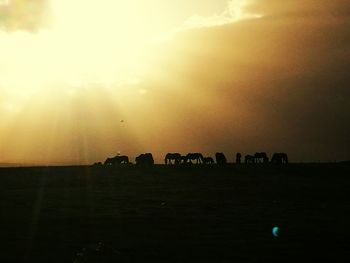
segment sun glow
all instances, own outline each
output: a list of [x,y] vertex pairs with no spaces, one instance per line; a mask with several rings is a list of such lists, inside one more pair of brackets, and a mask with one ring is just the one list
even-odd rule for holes
[[[117,89],[125,86],[130,87],[130,82],[140,82],[142,75],[153,70],[150,64],[160,53],[154,46],[155,41],[167,39],[175,32],[185,29],[184,24],[194,10],[186,13],[187,1],[180,1],[175,4],[166,3],[162,0],[152,0],[148,1],[138,0],[121,1],[109,0],[51,0],[45,17],[49,17],[47,25],[32,32],[16,30],[12,31],[0,31],[0,93],[4,91],[10,92],[17,101],[21,101],[23,96],[34,95],[38,97],[38,91],[49,90],[61,85],[63,90],[69,89],[70,96],[73,89],[95,83],[112,86]],[[10,24],[18,25],[33,20],[31,13],[28,18],[23,18],[23,13],[28,2],[21,0],[0,1],[2,6],[15,9],[16,16]],[[219,15],[215,15],[215,20],[229,21],[227,11]],[[240,10],[242,0],[233,0],[227,9],[232,13],[232,3],[236,3],[237,9]],[[198,22],[193,27],[212,25],[205,18]],[[226,8],[224,1],[219,12]],[[10,110],[16,106],[6,106]],[[48,92],[40,92],[41,95]],[[233,19],[237,20],[236,14]]]
[[[14,8],[16,16],[5,21],[0,21],[0,112],[2,119],[0,126],[0,149],[6,153],[0,162],[51,163],[58,160],[67,163],[88,163],[116,150],[134,152],[150,150],[145,145],[156,136],[153,129],[173,128],[157,105],[163,101],[162,92],[174,93],[174,97],[181,95],[186,89],[187,98],[192,96],[193,83],[185,81],[182,76],[176,75],[189,63],[185,58],[178,63],[177,51],[181,54],[192,51],[190,45],[181,46],[181,32],[195,28],[221,25],[239,20],[240,13],[233,12],[232,4],[228,6],[226,1],[190,2],[183,0],[168,2],[161,0],[130,0],[126,1],[104,0],[51,0],[45,18],[47,23],[37,27],[37,17],[27,10],[28,0],[10,0],[1,6],[8,8]],[[210,96],[202,92],[199,101],[190,106],[194,108],[204,102],[208,103]],[[200,17],[199,21],[191,19],[196,12]],[[156,122],[149,126],[149,115]],[[233,0],[229,3],[240,3],[244,0]],[[242,8],[242,4],[236,4],[238,11]],[[28,16],[22,19],[23,9]],[[47,0],[39,0],[45,4]],[[191,23],[186,23],[190,18]]]
[[94,81],[117,82],[128,79],[142,71],[145,62],[142,57],[149,42],[154,36],[154,32],[140,28],[140,19],[133,12],[130,5],[110,0],[104,0],[102,5],[99,1],[86,1],[76,0],[72,1],[62,0],[52,2],[53,23],[50,28],[42,30],[36,33],[17,32],[9,33],[0,33],[1,47],[0,51],[2,59],[0,63],[1,73],[1,87],[14,88],[39,89],[44,86],[49,86],[52,82],[61,81],[69,83],[81,83]]
[[[32,90],[50,87],[54,83],[80,84],[92,82],[113,83],[118,83],[137,78],[149,69],[149,59],[157,56],[156,52],[151,52],[150,46],[156,40],[165,39],[179,28],[183,28],[182,23],[186,23],[186,18],[181,22],[173,16],[174,8],[182,11],[186,8],[180,4],[170,5],[158,0],[147,1],[135,0],[126,1],[104,0],[100,1],[94,0],[89,1],[81,0],[51,0],[49,7],[50,24],[34,33],[30,33],[22,31],[0,33],[0,57],[0,88],[23,88]],[[222,19],[222,23],[239,19],[242,6],[242,0],[230,1],[229,9],[220,15],[215,15],[215,21]],[[200,22],[208,26],[208,21],[204,18]],[[237,11],[233,12],[233,5],[237,7]],[[17,1],[16,6],[20,5],[21,1]]]

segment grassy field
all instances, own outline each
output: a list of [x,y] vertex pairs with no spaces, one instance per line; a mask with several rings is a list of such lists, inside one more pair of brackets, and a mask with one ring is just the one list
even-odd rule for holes
[[[342,257],[350,258],[350,164],[292,164],[284,167],[272,166],[182,167],[173,168],[157,166],[149,170],[140,170],[133,167],[116,168],[106,167],[57,167],[35,168],[0,168],[0,262],[272,262],[291,262],[308,259],[312,262],[323,259],[331,262]],[[270,232],[274,226],[280,227],[280,236],[276,239]]]

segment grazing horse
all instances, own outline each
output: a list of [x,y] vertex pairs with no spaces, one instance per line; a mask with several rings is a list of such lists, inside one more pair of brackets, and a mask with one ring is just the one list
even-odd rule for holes
[[180,164],[186,164],[187,162],[187,156],[181,156],[180,159]]
[[218,165],[223,165],[227,164],[227,160],[224,154],[225,153],[217,153],[215,154],[216,162]]
[[236,164],[241,164],[241,160],[242,154],[241,153],[237,153],[236,156]]
[[177,165],[180,164],[181,160],[181,154],[177,153],[167,153],[165,157],[165,164],[170,165],[175,164],[173,165]]
[[278,164],[288,164],[288,157],[286,153],[274,153],[272,159],[271,158],[271,163]]
[[203,163],[203,159],[204,159],[202,154],[200,153],[188,153],[186,156],[186,163],[191,163],[192,165],[192,161],[195,161],[195,164],[201,164]]
[[154,161],[153,156],[151,153],[144,153],[146,154],[142,154],[135,158],[136,166],[141,167],[143,167],[148,168],[153,166],[154,165]]
[[250,155],[246,155],[245,158],[245,163],[254,163],[254,156]]
[[257,163],[267,163],[269,162],[269,158],[268,158],[266,153],[264,152],[256,152],[254,155],[254,162]]
[[105,162],[104,161],[104,165],[114,165],[125,164],[129,164],[129,160],[128,156],[116,156],[112,158],[107,158]]
[[203,158],[204,165],[205,164],[214,164],[214,159],[211,157],[207,157]]

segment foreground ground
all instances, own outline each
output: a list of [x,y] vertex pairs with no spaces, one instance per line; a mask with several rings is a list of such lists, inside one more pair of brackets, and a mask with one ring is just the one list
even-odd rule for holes
[[[295,164],[284,167],[268,166],[250,166],[169,168],[158,166],[151,170],[139,170],[133,167],[121,168],[87,167],[26,168],[0,169],[0,262],[272,262],[293,262],[310,258],[311,262],[320,259],[333,261],[342,257],[350,258],[350,164]],[[279,238],[272,236],[271,230],[275,225],[281,229]]]

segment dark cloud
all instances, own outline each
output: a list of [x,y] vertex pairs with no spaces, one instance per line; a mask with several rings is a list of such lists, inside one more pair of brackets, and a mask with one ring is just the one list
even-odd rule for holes
[[0,30],[11,31],[18,31],[20,30],[34,32],[32,31],[36,31],[47,23],[48,19],[48,12],[49,0],[9,0],[9,1],[0,5]]
[[304,1],[286,0],[281,1],[279,0],[258,0],[248,7],[248,11],[261,14],[268,15],[278,15],[311,16],[335,16],[337,17],[350,15],[350,2],[347,0],[325,0],[321,1],[317,0],[302,0]]
[[[350,159],[350,95],[350,76],[348,72],[350,65],[350,17],[343,15],[325,19],[322,11],[331,10],[341,10],[340,4],[346,11],[347,1],[333,1],[324,1],[321,8],[319,1],[306,1],[297,5],[292,1],[261,1],[257,8],[265,7],[276,15],[219,27],[194,30],[185,32],[178,36],[178,45],[169,52],[173,54],[173,58],[162,65],[173,81],[163,85],[176,87],[172,93],[164,94],[159,101],[165,104],[158,108],[169,108],[168,115],[170,121],[188,123],[186,130],[192,142],[197,143],[209,151],[215,151],[217,147],[222,148],[228,152],[241,151],[247,152],[260,150],[289,152],[293,160],[332,160]],[[290,11],[307,11],[313,8],[315,14],[310,17],[283,15]],[[206,103],[199,103],[203,97],[208,97]]]

